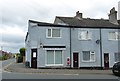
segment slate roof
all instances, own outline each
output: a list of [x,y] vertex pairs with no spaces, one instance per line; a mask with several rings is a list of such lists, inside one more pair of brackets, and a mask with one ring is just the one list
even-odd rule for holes
[[[77,28],[111,28],[109,29],[113,28],[111,29],[116,29],[120,28],[120,25],[116,25],[109,22],[109,20],[101,19],[95,19],[85,18],[79,19],[72,17],[55,17],[58,18],[63,21],[63,22],[67,24],[68,25],[62,25],[64,24],[59,25],[61,24],[56,24],[50,23],[42,22],[31,20],[28,21],[34,23],[35,23],[39,26],[43,26],[56,27],[69,27],[74,28],[72,27]],[[120,20],[119,21],[120,23]]]
[[[90,27],[118,27],[118,25],[113,24],[108,21],[110,20],[104,19],[96,19],[84,18],[80,19],[73,17],[57,17],[59,16],[55,17],[58,18],[64,22],[65,23],[70,25],[71,26],[77,26]],[[120,21],[119,22],[120,24]]]

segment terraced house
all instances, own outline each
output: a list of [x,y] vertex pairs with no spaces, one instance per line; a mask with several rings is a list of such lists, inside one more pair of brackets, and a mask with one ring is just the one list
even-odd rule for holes
[[120,20],[117,20],[117,11],[113,8],[112,8],[109,15],[109,19],[99,19],[83,18],[82,13],[78,12],[76,12],[76,16],[72,17],[60,17],[56,16],[54,23],[48,23],[40,22],[32,20],[29,20],[28,25],[28,33],[27,33],[25,42],[26,46],[26,61],[30,61],[30,67],[35,68],[89,68],[93,67],[98,68],[110,68],[113,66],[114,62],[120,61],[120,51],[119,47],[120,37]]

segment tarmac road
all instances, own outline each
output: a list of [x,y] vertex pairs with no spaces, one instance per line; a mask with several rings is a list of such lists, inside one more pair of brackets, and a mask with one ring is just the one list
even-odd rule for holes
[[[86,73],[82,74],[84,73],[79,74],[81,73],[74,73],[72,74],[68,72],[68,73],[65,72],[61,74],[60,75],[59,71],[56,71],[57,73],[52,72],[54,73],[50,73],[44,72],[46,73],[42,72],[44,73],[29,73],[31,72],[27,73],[23,72],[18,72],[20,71],[16,72],[12,71],[12,72],[7,71],[3,71],[2,74],[2,79],[111,79],[118,80],[118,77],[113,75],[114,74],[108,74],[102,73],[100,74],[96,73],[98,74],[92,73],[93,74],[88,73],[90,74]],[[11,64],[11,68],[12,66],[14,70],[15,67],[16,69],[19,68],[18,70],[27,69],[28,70],[32,70],[33,71],[34,70],[35,72],[35,69],[29,69],[23,67],[23,65],[21,69],[20,66],[23,64],[18,64],[14,63],[15,61],[15,59],[10,59],[8,60],[7,60],[3,62],[2,63],[4,68],[9,67]],[[17,64],[18,66],[19,67],[16,66]],[[85,71],[80,71],[83,72]]]
[[96,74],[98,75],[92,74],[83,74],[79,75],[75,74],[34,74],[26,73],[28,74],[22,73],[3,73],[2,76],[3,79],[117,79],[119,78],[113,75],[102,75]]

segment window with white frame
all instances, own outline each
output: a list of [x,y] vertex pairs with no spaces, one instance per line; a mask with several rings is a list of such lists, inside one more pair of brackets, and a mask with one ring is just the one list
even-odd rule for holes
[[115,62],[116,62],[120,61],[120,53],[114,53]]
[[46,54],[47,58],[46,61],[47,59],[46,63],[47,61],[47,65],[62,65],[63,64],[62,61],[62,50],[47,50],[47,56]]
[[83,61],[87,62],[91,62],[95,61],[95,52],[88,51],[84,51],[82,52],[83,54]]
[[88,40],[92,39],[92,33],[90,31],[82,30],[83,31],[79,31],[78,34],[78,39],[81,40]]
[[120,32],[109,32],[108,38],[110,39],[108,40],[120,40]]
[[61,37],[61,33],[60,29],[49,28],[48,30],[47,28],[47,33],[46,34],[47,38],[60,38]]
[[120,40],[120,32],[118,32],[117,39]]

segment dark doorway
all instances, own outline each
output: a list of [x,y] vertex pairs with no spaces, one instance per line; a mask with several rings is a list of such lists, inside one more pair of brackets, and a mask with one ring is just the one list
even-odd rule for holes
[[31,49],[31,68],[37,68],[37,49]]
[[73,53],[73,66],[74,68],[78,68],[79,67],[78,64],[78,53]]
[[104,67],[105,69],[109,69],[109,53],[104,53]]

